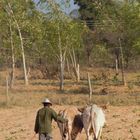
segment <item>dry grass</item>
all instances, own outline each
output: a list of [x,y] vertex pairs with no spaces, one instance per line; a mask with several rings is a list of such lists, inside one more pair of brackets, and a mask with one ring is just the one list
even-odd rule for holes
[[[39,104],[41,100],[45,97],[47,97],[51,99],[54,103],[58,104],[79,105],[84,105],[89,103],[88,88],[87,76],[86,72],[88,71],[90,73],[92,86],[93,90],[92,103],[100,104],[104,104],[109,103],[112,105],[139,105],[140,103],[140,89],[139,87],[140,83],[139,79],[140,75],[140,73],[127,73],[127,86],[123,86],[118,83],[121,79],[119,74],[118,81],[114,81],[112,80],[115,73],[113,70],[109,69],[93,69],[89,68],[91,69],[82,69],[81,76],[81,81],[78,83],[73,80],[69,79],[65,80],[64,87],[64,91],[62,92],[59,91],[59,81],[54,79],[55,80],[47,80],[39,79],[41,80],[35,79],[30,79],[30,85],[26,87],[24,85],[24,81],[21,79],[22,73],[21,71],[17,70],[16,75],[16,79],[14,88],[9,90],[9,94],[10,102],[11,105],[16,105],[21,106]],[[6,72],[0,72],[0,105],[1,106],[3,107],[6,103],[5,104],[6,99],[6,95],[5,82]]]

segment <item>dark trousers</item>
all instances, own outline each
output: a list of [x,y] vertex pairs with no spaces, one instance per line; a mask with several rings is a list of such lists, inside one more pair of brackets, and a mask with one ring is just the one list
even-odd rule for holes
[[44,134],[39,134],[39,140],[53,140],[51,135],[47,134],[42,133]]

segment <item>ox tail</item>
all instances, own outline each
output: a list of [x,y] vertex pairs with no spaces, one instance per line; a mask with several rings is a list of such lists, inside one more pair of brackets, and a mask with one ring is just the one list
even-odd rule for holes
[[95,114],[96,116],[94,109],[94,105],[92,105],[91,108],[91,114],[90,112],[91,116],[91,126],[93,130],[94,136],[96,136],[96,132],[95,119]]
[[91,108],[91,123],[94,135],[95,139],[96,140],[97,140],[100,129],[101,128],[98,121],[99,121],[98,118],[98,107],[96,105],[92,105]]
[[98,136],[101,130],[104,125],[105,121],[105,115],[103,111],[100,107],[97,107],[97,105],[92,105],[91,110],[91,120],[92,126],[94,133],[96,139],[98,139]]

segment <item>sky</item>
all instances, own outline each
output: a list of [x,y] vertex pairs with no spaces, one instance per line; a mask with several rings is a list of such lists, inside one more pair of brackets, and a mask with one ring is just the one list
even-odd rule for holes
[[[78,9],[78,6],[74,4],[74,0],[70,0],[70,5],[64,8],[63,6],[64,11],[67,13],[67,14],[71,12],[72,10],[77,9]],[[54,0],[59,3],[61,2],[59,1],[66,1],[64,0]],[[32,0],[36,3],[40,0]]]

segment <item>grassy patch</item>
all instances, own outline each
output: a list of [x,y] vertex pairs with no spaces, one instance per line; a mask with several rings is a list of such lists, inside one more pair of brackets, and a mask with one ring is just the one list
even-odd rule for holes
[[[79,105],[84,105],[89,104],[89,93],[87,77],[87,72],[90,72],[93,94],[91,102],[94,103],[99,104],[103,104],[110,103],[110,104],[115,106],[122,105],[140,105],[140,88],[135,83],[137,79],[138,79],[140,74],[138,73],[127,73],[127,86],[122,86],[121,83],[121,75],[117,76],[119,77],[114,77],[115,73],[113,70],[106,73],[106,69],[101,70],[101,71],[97,69],[86,69],[81,71],[81,77],[83,77],[79,83],[71,79],[68,79],[64,81],[64,91],[59,91],[59,80],[53,80],[35,79],[29,80],[30,84],[29,86],[25,87],[24,84],[23,80],[16,79],[14,88],[9,90],[9,105],[16,106],[32,106],[41,104],[41,101],[46,97],[50,98],[54,104],[58,104]],[[4,75],[3,75],[1,71],[0,84],[0,107],[5,107],[6,105],[6,91],[5,84],[2,84]]]

